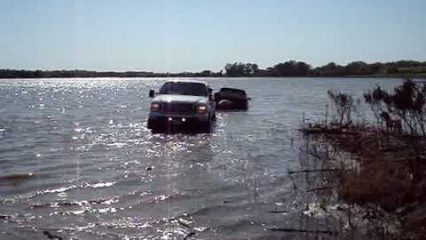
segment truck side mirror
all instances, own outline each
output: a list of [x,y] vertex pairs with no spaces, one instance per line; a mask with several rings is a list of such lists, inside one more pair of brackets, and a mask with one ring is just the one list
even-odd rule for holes
[[155,91],[153,90],[149,90],[149,96],[150,98],[154,98],[155,96]]

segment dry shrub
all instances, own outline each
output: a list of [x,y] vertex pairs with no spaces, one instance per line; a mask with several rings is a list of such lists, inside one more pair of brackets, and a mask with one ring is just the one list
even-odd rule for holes
[[343,92],[330,90],[327,93],[333,105],[334,109],[335,118],[333,122],[335,124],[341,125],[350,124],[352,121],[351,115],[354,110],[355,107],[353,98],[349,94],[341,93]]
[[[369,128],[362,129],[358,128],[354,129],[347,128],[348,131],[343,131],[332,134],[320,132],[325,138],[328,141],[339,150],[350,153],[357,158],[360,164],[359,169],[341,169],[340,176],[341,183],[339,187],[339,195],[342,199],[352,202],[361,204],[370,203],[376,204],[387,210],[391,210],[420,202],[426,202],[426,167],[425,154],[418,153],[426,153],[426,139],[423,137],[406,137],[390,135],[377,130],[375,131]],[[418,147],[416,150],[412,148],[413,142],[417,143]]]
[[361,204],[372,203],[380,205],[383,209],[390,210],[394,210],[399,207],[411,203],[416,200],[416,194],[412,191],[414,186],[411,182],[409,174],[406,174],[407,170],[402,166],[402,168],[394,168],[397,166],[391,166],[385,161],[381,160],[379,161],[374,161],[367,164],[358,172],[352,171],[343,171],[341,174],[341,184],[339,188],[339,196],[347,201]]
[[384,113],[396,116],[402,121],[404,127],[409,134],[414,135],[421,135],[426,136],[426,84],[406,79],[402,85],[396,87],[393,92],[390,93],[380,88],[379,86],[372,90],[371,90],[364,94],[364,99],[370,106],[378,123],[381,123],[381,114]]

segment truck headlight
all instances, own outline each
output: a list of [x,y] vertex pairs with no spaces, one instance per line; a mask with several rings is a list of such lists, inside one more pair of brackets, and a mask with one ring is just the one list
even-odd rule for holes
[[160,110],[160,104],[158,103],[151,103],[150,110],[150,111],[155,112]]
[[198,106],[197,107],[197,113],[206,113],[207,111],[207,106],[205,105],[200,105]]

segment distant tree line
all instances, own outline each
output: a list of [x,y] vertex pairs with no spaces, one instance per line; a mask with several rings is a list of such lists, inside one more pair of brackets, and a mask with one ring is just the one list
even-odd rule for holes
[[89,77],[333,77],[356,76],[398,76],[421,77],[426,77],[426,62],[422,62],[409,60],[383,63],[366,63],[362,61],[358,61],[352,62],[346,65],[341,65],[331,62],[323,66],[314,68],[305,62],[292,60],[280,63],[262,70],[256,63],[246,63],[238,62],[225,64],[224,71],[215,72],[208,70],[197,72],[165,73],[158,73],[142,71],[133,71],[121,72],[107,71],[103,72],[79,70],[57,70],[53,71],[37,70],[22,70],[0,69],[0,78],[67,78],[76,77],[80,78]]
[[209,70],[205,70],[201,72],[191,73],[193,72],[171,73],[159,73],[140,71],[134,71],[118,72],[110,71],[100,72],[96,71],[74,70],[57,70],[53,71],[31,70],[20,70],[4,69],[0,69],[0,78],[66,78],[84,78],[107,77],[218,77],[223,76],[222,71],[218,72],[213,72]]
[[406,75],[411,75],[426,76],[426,62],[410,61],[401,61],[382,63],[375,63],[369,64],[362,61],[358,61],[352,62],[346,65],[339,65],[333,62],[326,64],[326,65],[314,68],[310,65],[304,62],[291,60],[263,69],[259,69],[257,64],[249,63],[228,63],[225,67],[225,75],[233,77],[249,77],[253,76],[260,77],[285,77],[289,76],[302,77],[330,77],[353,76],[370,76],[374,75],[379,76]]

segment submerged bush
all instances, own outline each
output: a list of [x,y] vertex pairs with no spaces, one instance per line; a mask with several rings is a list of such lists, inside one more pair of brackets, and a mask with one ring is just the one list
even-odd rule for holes
[[334,108],[335,116],[334,123],[341,125],[348,124],[352,123],[351,114],[354,110],[354,102],[353,97],[349,95],[338,91],[329,90],[328,95],[330,98]]
[[409,79],[406,79],[403,84],[395,88],[393,93],[389,93],[379,87],[376,88],[364,94],[364,99],[370,106],[378,122],[382,124],[382,116],[391,115],[401,121],[404,129],[412,135],[421,135],[426,136],[426,84],[415,82]]

